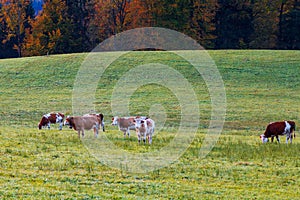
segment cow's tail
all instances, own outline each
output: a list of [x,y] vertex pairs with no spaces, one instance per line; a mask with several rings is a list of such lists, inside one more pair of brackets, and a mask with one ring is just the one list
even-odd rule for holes
[[296,125],[294,125],[294,138],[296,138],[296,133],[295,128],[296,130]]
[[296,136],[296,130],[295,132],[296,126],[294,122],[292,124],[291,122],[291,127],[292,137],[295,138]]
[[104,120],[104,116],[101,112],[99,115],[102,122]]

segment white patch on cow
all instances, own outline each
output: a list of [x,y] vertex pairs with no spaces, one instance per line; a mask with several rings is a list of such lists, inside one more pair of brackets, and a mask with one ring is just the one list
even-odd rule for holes
[[59,123],[59,130],[62,130],[63,123],[63,119],[62,116],[57,113],[56,116],[56,123]]
[[70,117],[69,114],[66,118],[65,122],[64,120],[64,125],[69,125],[69,121],[68,121]]
[[285,126],[286,124],[285,129],[283,134],[287,134],[290,133],[291,126],[286,120],[285,122]]
[[116,117],[113,117],[113,121],[111,125],[116,126],[118,125],[118,116],[114,116]]
[[152,119],[148,118],[147,119],[139,120],[141,119],[135,120],[135,126],[137,133],[138,141],[140,144],[141,138],[142,136],[144,143],[146,142],[146,138],[148,138],[148,141],[150,145],[152,142],[152,137],[154,134],[155,123]]
[[58,114],[56,114],[56,123],[61,122],[63,118]]
[[286,120],[285,122],[285,126],[286,124],[285,129],[283,134],[287,134],[286,139],[286,143],[287,145],[289,140],[290,140],[292,144],[291,128],[291,126]]

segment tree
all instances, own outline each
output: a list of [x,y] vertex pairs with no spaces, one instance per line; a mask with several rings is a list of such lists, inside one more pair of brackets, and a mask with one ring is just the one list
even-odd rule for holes
[[154,26],[162,27],[171,29],[182,32],[187,29],[187,27],[189,19],[189,9],[191,8],[191,4],[190,0],[168,0],[162,1],[158,0],[154,0],[152,3],[152,8],[151,12],[152,18],[154,22]]
[[150,13],[153,8],[153,0],[142,0],[144,1],[136,0],[131,0],[128,5],[127,11],[126,22],[126,27],[127,31],[129,29],[137,28],[154,26],[153,23],[153,19],[151,13]]
[[92,45],[90,41],[88,30],[90,19],[89,15],[92,10],[94,3],[93,1],[85,0],[66,0],[66,4],[68,17],[69,17],[72,24],[73,30],[69,30],[74,43],[74,49],[79,52],[86,51],[88,51],[92,49]]
[[69,53],[77,50],[73,48],[75,44],[70,32],[73,28],[67,14],[67,8],[64,0],[47,0],[43,6],[43,10],[35,19],[30,21],[30,23],[32,26],[32,30],[27,30],[26,33],[25,43],[23,44],[23,48],[27,56],[34,55],[43,55],[51,53]]
[[216,15],[216,20],[217,36],[216,47],[224,49],[231,48],[235,49],[240,48],[249,48],[250,38],[253,32],[252,20],[252,4],[251,0],[219,0],[219,9]]
[[110,37],[111,36],[126,30],[139,27],[147,26],[149,20],[146,9],[143,7],[146,5],[144,1],[132,0],[131,1],[125,0],[109,0],[111,1],[103,0],[95,1],[94,8],[94,13],[90,16],[91,20],[89,26],[89,31],[91,40],[95,42],[92,43],[98,43]]
[[5,27],[6,37],[3,41],[3,43],[12,42],[13,44],[13,48],[17,50],[19,58],[20,57],[22,56],[22,45],[24,38],[25,34],[25,30],[26,28],[30,28],[29,20],[34,17],[34,10],[33,10],[31,2],[28,0],[4,0],[2,4],[2,12],[1,21],[6,24],[2,27]]
[[188,9],[190,13],[189,16],[190,16],[189,23],[187,28],[184,32],[195,39],[196,40],[203,46],[206,48],[214,48],[215,46],[216,32],[216,21],[215,23],[216,12],[218,8],[218,4],[217,0],[203,0],[205,1],[198,0],[195,0],[191,1],[191,7]]
[[281,29],[282,27],[281,34],[280,47],[286,49],[300,49],[300,3],[296,0],[294,0],[293,8],[291,9],[286,13],[282,15],[282,20]]
[[252,22],[254,31],[252,35],[251,36],[250,48],[261,49],[272,49],[277,47],[278,23],[278,7],[280,6],[280,2],[278,1],[262,0],[256,0],[256,2],[253,2],[253,20]]
[[[0,41],[0,58],[15,57],[19,56],[15,50],[13,50],[13,43],[10,41],[6,41],[7,35],[7,31],[6,33],[7,27],[7,26],[6,22],[3,17],[3,11],[1,3],[0,6]],[[5,41],[7,42],[4,42]]]

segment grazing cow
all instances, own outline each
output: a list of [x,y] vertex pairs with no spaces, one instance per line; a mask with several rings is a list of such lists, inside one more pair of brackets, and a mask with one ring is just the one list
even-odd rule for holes
[[69,125],[69,129],[70,128],[78,131],[78,136],[80,139],[80,131],[82,135],[83,138],[84,136],[84,130],[89,130],[94,129],[94,136],[97,137],[98,135],[98,133],[100,121],[98,117],[93,115],[87,115],[85,116],[68,116],[65,121],[65,125]]
[[99,121],[100,119],[100,124],[102,127],[103,132],[105,132],[104,116],[102,113],[101,113],[99,114],[86,114],[83,116],[87,116],[92,115],[98,117]]
[[126,132],[129,138],[130,136],[130,131],[128,130],[136,130],[134,120],[139,119],[144,119],[148,118],[143,116],[129,117],[120,117],[116,116],[112,118],[112,124],[110,125],[117,126],[118,126],[119,130],[123,132],[124,134],[124,139],[126,136]]
[[263,143],[264,143],[268,142],[268,138],[271,137],[271,141],[273,142],[275,136],[277,140],[279,144],[280,142],[279,135],[286,135],[286,142],[287,144],[290,139],[290,143],[292,143],[293,135],[295,138],[295,132],[294,134],[295,128],[295,122],[293,121],[283,121],[279,122],[273,122],[268,125],[264,133],[265,134],[260,135],[260,137]]
[[135,126],[137,134],[139,144],[140,144],[141,138],[142,136],[143,138],[144,143],[146,143],[146,138],[148,138],[148,143],[151,144],[152,142],[152,136],[154,135],[155,123],[152,119],[148,118],[147,119],[139,120],[135,120]]
[[49,113],[44,115],[43,115],[38,126],[39,129],[42,129],[42,127],[47,126],[49,130],[50,129],[50,125],[51,123],[56,124],[54,123],[59,123],[59,130],[62,130],[63,122],[64,118],[64,114],[60,113]]

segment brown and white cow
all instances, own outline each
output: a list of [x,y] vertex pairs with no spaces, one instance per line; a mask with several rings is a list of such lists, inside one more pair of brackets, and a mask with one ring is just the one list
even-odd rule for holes
[[38,126],[39,129],[42,129],[42,127],[47,126],[49,130],[50,128],[50,124],[52,123],[54,124],[59,123],[59,130],[62,130],[63,122],[64,118],[64,114],[62,113],[49,113],[44,115],[43,115]]
[[151,144],[152,142],[152,136],[154,135],[155,123],[152,119],[149,118],[141,120],[139,119],[134,121],[137,134],[139,145],[142,137],[145,144],[146,143],[146,139],[148,139],[148,143]]
[[80,131],[83,138],[84,136],[84,131],[94,129],[94,136],[97,137],[98,135],[99,130],[99,126],[100,122],[97,116],[91,115],[88,115],[84,116],[68,116],[65,121],[65,125],[69,125],[69,128],[76,130],[78,132],[78,136],[80,139]]
[[102,127],[103,132],[105,132],[104,116],[102,113],[101,113],[99,114],[86,114],[83,116],[87,116],[92,115],[98,117],[99,121],[100,119],[100,124]]
[[119,130],[123,132],[124,133],[124,137],[126,137],[126,132],[129,138],[130,136],[130,130],[136,130],[135,127],[135,122],[133,122],[137,119],[144,119],[148,118],[143,116],[129,117],[120,117],[116,116],[112,118],[112,124],[110,125],[117,126],[118,126]]
[[265,134],[260,135],[260,139],[261,139],[263,143],[265,143],[269,141],[268,138],[271,137],[271,141],[273,142],[275,136],[277,140],[279,144],[280,142],[279,135],[286,135],[286,142],[287,144],[290,139],[290,143],[292,143],[293,135],[295,138],[295,132],[294,134],[295,128],[295,122],[293,121],[281,121],[279,122],[273,122],[268,125],[264,133]]

